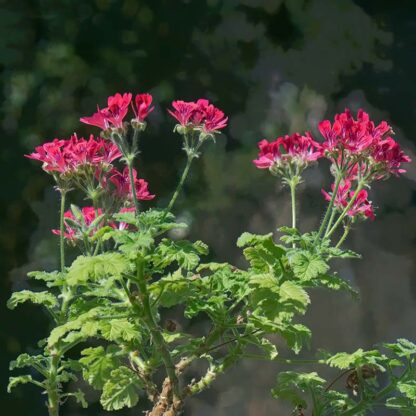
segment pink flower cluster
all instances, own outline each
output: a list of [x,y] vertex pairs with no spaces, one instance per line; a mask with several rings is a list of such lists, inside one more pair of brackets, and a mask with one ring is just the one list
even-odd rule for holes
[[69,140],[59,139],[55,139],[52,141],[36,147],[34,152],[29,155],[25,155],[26,157],[43,162],[42,168],[47,172],[56,172],[63,175],[72,173],[87,165],[91,166],[100,167],[104,165],[109,165],[115,160],[121,157],[121,153],[117,146],[100,138],[95,138],[92,134],[89,139],[79,138],[74,134]]
[[390,174],[397,175],[406,171],[400,167],[402,163],[406,163],[411,161],[409,157],[402,151],[399,144],[390,136],[393,132],[391,127],[385,120],[376,126],[374,122],[370,120],[369,115],[361,109],[358,112],[355,120],[348,108],[344,112],[336,115],[333,123],[326,119],[319,124],[318,128],[325,140],[322,144],[323,155],[327,157],[335,163],[347,166],[350,171],[365,171],[370,180],[387,178]]
[[215,133],[227,126],[228,117],[225,117],[223,112],[217,108],[206,99],[199,99],[195,102],[186,102],[181,100],[173,101],[172,106],[174,110],[168,110],[169,114],[176,119],[181,126],[186,127],[199,129],[206,133]]
[[[121,200],[127,200],[132,201],[133,199],[131,182],[130,181],[128,169],[126,166],[121,173],[118,169],[113,169],[109,178],[109,180],[115,187],[115,195]],[[156,196],[149,193],[148,187],[148,183],[143,179],[137,177],[137,171],[133,168],[133,175],[134,183],[137,199],[142,200],[151,200]]]
[[[368,194],[366,190],[360,190],[357,195],[351,207],[347,212],[347,216],[351,218],[359,217],[364,218],[368,218],[374,221],[375,217],[374,210],[372,204],[368,199]],[[342,182],[339,187],[336,195],[334,199],[334,206],[341,211],[346,208],[350,201],[353,197],[355,193],[352,189],[352,184],[350,180],[347,179]],[[322,189],[321,191],[328,202],[331,200],[332,194],[329,193]],[[335,185],[333,183],[331,186],[332,192],[334,192]]]
[[108,97],[107,103],[107,107],[101,109],[97,106],[97,112],[89,117],[83,117],[79,120],[86,124],[92,125],[100,128],[105,131],[109,128],[123,128],[123,122],[128,112],[130,104],[131,104],[135,117],[138,122],[143,123],[149,114],[154,108],[151,106],[152,102],[152,95],[145,93],[136,95],[134,100],[132,100],[132,93],[124,93],[122,96],[119,92],[112,96]]
[[257,159],[252,162],[260,169],[268,169],[272,172],[284,176],[288,176],[293,164],[302,170],[309,164],[314,162],[322,156],[321,145],[315,141],[308,131],[303,136],[297,133],[280,137],[271,142],[264,140],[260,141],[258,145],[260,151]]

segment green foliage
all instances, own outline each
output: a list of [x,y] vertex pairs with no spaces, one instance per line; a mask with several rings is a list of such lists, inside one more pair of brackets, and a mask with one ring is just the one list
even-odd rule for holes
[[120,366],[120,362],[117,356],[118,348],[113,345],[109,345],[105,350],[103,346],[96,347],[92,347],[85,349],[81,352],[82,358],[78,361],[82,364],[83,372],[83,378],[93,387],[98,390],[102,389],[104,385],[110,378],[111,372]]
[[134,372],[125,366],[122,366],[111,371],[109,379],[104,383],[103,392],[100,401],[104,409],[108,411],[119,410],[125,407],[131,408],[136,405],[139,399],[139,395],[138,390],[143,386],[140,380]]
[[24,290],[19,292],[14,292],[11,297],[7,303],[8,309],[15,309],[20,303],[29,302],[36,304],[44,305],[47,309],[52,309],[57,306],[58,302],[55,296],[49,292],[45,291],[39,292],[33,292],[28,290]]
[[68,272],[66,279],[67,284],[72,286],[86,284],[89,280],[97,281],[106,277],[113,277],[120,278],[122,275],[130,270],[130,265],[127,259],[122,254],[113,252],[92,256],[79,256],[73,263]]
[[308,281],[313,279],[327,272],[329,268],[328,264],[318,254],[314,254],[304,250],[300,251],[296,251],[293,255],[289,256],[289,262],[296,278],[304,281]]

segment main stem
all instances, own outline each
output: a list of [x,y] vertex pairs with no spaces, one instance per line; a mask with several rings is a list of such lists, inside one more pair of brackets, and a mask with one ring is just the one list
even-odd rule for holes
[[136,189],[135,184],[132,163],[133,165],[133,160],[129,160],[128,159],[127,164],[129,175],[130,185],[133,199],[136,213],[137,216],[139,213],[139,203],[137,197]]
[[351,226],[349,224],[344,226],[344,232],[340,239],[336,245],[335,248],[339,248],[346,239],[349,233],[350,229]]
[[292,180],[290,183],[291,196],[292,214],[292,228],[296,228],[296,185]]
[[143,259],[139,259],[137,263],[137,282],[140,290],[144,313],[146,318],[146,321],[152,336],[153,341],[160,353],[168,376],[171,382],[174,398],[179,399],[180,395],[179,388],[179,381],[175,372],[175,366],[169,351],[162,336],[161,329],[157,323],[152,311],[147,285],[144,274],[144,269],[145,263]]
[[63,273],[65,270],[65,256],[64,235],[64,217],[66,198],[66,190],[61,189],[60,192],[61,196],[60,213],[60,258],[61,272]]
[[166,212],[171,212],[172,208],[176,201],[176,200],[180,193],[185,181],[187,177],[194,157],[192,155],[188,155],[187,158],[187,162],[179,182],[177,187],[166,209]]
[[48,410],[49,416],[59,416],[59,389],[57,377],[58,375],[59,356],[52,356],[50,365],[49,374],[47,393],[48,393]]

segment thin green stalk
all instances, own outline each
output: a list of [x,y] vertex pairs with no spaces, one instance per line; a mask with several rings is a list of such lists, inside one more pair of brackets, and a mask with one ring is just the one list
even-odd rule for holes
[[320,238],[324,230],[325,226],[332,211],[333,205],[334,207],[334,203],[342,178],[342,174],[338,173],[335,184],[330,201],[328,205],[327,209],[316,237],[315,242]]
[[344,232],[337,244],[336,244],[335,248],[339,248],[346,239],[349,233],[350,229],[350,224],[346,224],[344,228]]
[[171,212],[173,206],[176,200],[180,193],[188,174],[193,160],[194,158],[193,156],[188,154],[187,161],[186,165],[183,172],[177,187],[166,209],[167,213]]
[[359,182],[356,190],[353,196],[350,201],[340,215],[335,223],[329,231],[325,235],[325,237],[330,237],[337,228],[341,222],[352,206],[362,188],[364,187],[364,182],[362,181],[360,182]]
[[332,209],[331,215],[328,222],[324,235],[328,232],[332,225],[336,215],[337,211],[336,207],[334,205]]
[[127,164],[129,175],[130,185],[133,199],[136,213],[137,216],[139,213],[139,205],[137,197],[136,189],[135,184],[133,170],[133,165],[132,167],[133,160],[127,160]]
[[58,377],[58,369],[60,358],[56,355],[51,357],[51,360],[49,373],[49,377],[47,381],[48,405],[49,416],[59,416],[59,385],[57,377]]
[[143,307],[143,311],[146,318],[146,321],[152,336],[153,341],[160,353],[168,376],[171,382],[174,398],[180,398],[179,381],[175,372],[175,367],[170,353],[162,336],[161,329],[157,323],[150,304],[150,299],[144,274],[144,268],[145,264],[143,259],[139,259],[137,263],[137,283],[140,290]]
[[64,235],[64,217],[66,198],[66,190],[61,189],[60,192],[61,196],[60,213],[60,258],[61,272],[64,273],[65,269],[65,256]]
[[294,180],[291,180],[289,185],[290,187],[291,195],[291,199],[292,217],[292,228],[296,228],[296,184]]

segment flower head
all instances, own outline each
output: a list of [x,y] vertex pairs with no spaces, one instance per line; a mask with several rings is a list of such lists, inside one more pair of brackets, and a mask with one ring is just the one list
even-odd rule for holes
[[97,112],[90,117],[83,117],[79,120],[86,124],[93,125],[105,130],[111,127],[118,128],[122,128],[124,119],[127,114],[128,110],[132,97],[132,93],[125,93],[122,95],[119,93],[117,93],[113,96],[108,97],[107,102],[107,107],[103,108],[104,109],[97,108]]
[[[132,201],[133,199],[132,189],[129,176],[128,168],[126,166],[121,173],[118,169],[113,169],[111,173],[110,180],[116,188],[116,196],[123,200],[128,200]],[[156,196],[149,193],[148,187],[148,183],[143,179],[137,177],[137,171],[133,168],[133,173],[134,183],[136,194],[138,200],[151,200]]]
[[175,118],[182,127],[187,127],[193,129],[198,129],[202,131],[206,134],[210,134],[215,133],[227,126],[228,117],[225,117],[223,112],[217,108],[206,99],[198,99],[197,102],[187,102],[179,100],[171,102],[174,111],[168,110],[169,114]]
[[273,173],[282,177],[289,178],[295,174],[299,175],[303,169],[321,157],[321,147],[312,137],[308,131],[303,136],[297,133],[280,137],[272,142],[268,142],[267,140],[263,140],[258,143],[259,151],[258,158],[252,161],[258,169],[268,169]]
[[152,106],[151,108],[152,101],[152,97],[150,94],[144,93],[142,94],[137,94],[132,104],[133,111],[138,122],[143,123],[151,111],[153,111],[154,107]]

